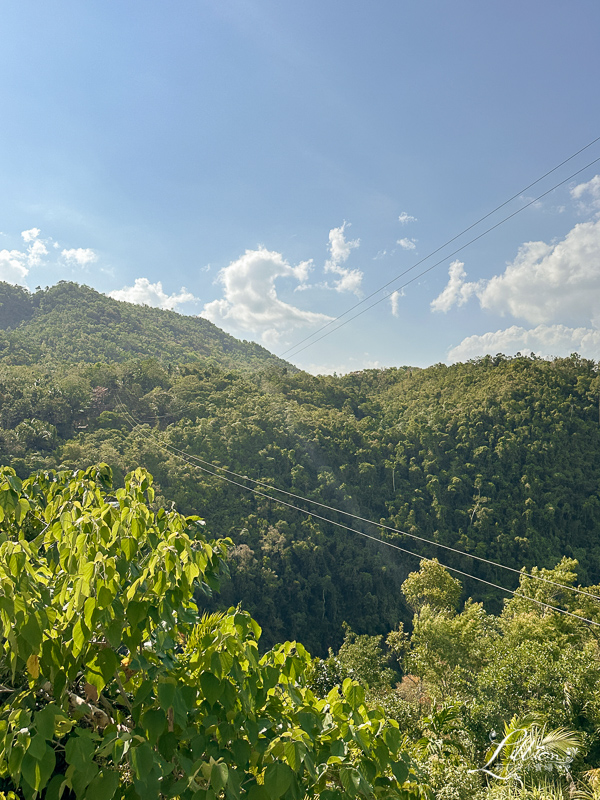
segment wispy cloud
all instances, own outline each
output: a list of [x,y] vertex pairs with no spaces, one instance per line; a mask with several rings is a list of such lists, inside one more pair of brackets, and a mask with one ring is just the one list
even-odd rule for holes
[[59,243],[50,236],[43,236],[40,227],[33,227],[21,232],[21,237],[25,246],[23,250],[16,249],[0,251],[0,280],[26,285],[25,281],[31,269],[41,267],[45,269],[49,267],[59,268],[67,266],[85,267],[98,260],[97,254],[90,248],[79,248],[63,249],[60,255],[55,251],[60,249]]
[[261,248],[255,250],[247,250],[245,254],[220,271],[217,281],[223,288],[223,297],[206,304],[200,314],[218,325],[232,326],[237,330],[250,332],[261,337],[262,341],[270,347],[280,342],[282,338],[300,328],[322,324],[332,318],[326,315],[302,309],[285,302],[278,297],[276,283],[278,279],[290,278],[304,284],[312,267],[312,262],[306,261],[292,267],[280,253]]
[[303,365],[303,369],[313,375],[342,375],[368,369],[381,369],[382,365],[380,361],[372,358],[369,353],[364,353],[348,358],[345,362],[329,363],[320,363],[312,362]]
[[28,266],[32,267],[41,265],[43,261],[44,256],[48,255],[48,251],[44,242],[38,239],[36,239],[30,243],[27,249],[27,256]]
[[401,246],[405,250],[411,251],[416,249],[416,244],[417,240],[410,238],[410,239],[405,237],[397,240],[397,244]]
[[401,290],[396,290],[390,295],[390,299],[391,311],[393,315],[397,317],[399,314],[399,302],[400,298],[404,296],[404,292]]
[[595,175],[590,181],[583,183],[577,185],[570,190],[571,197],[578,201],[579,208],[583,213],[587,213],[600,210],[600,175]]
[[408,214],[407,212],[403,211],[398,218],[399,222],[403,225],[413,222],[417,222],[418,221],[416,217]]
[[162,282],[151,283],[148,278],[136,278],[133,286],[127,286],[122,289],[109,292],[108,295],[114,299],[140,305],[145,305],[168,310],[174,310],[181,304],[199,300],[183,286],[178,293],[167,295],[163,289]]

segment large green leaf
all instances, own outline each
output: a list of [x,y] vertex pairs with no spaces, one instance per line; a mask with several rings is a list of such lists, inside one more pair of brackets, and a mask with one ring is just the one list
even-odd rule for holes
[[212,705],[218,700],[223,690],[222,682],[214,675],[210,672],[205,672],[201,673],[199,680],[202,692],[210,704]]
[[95,748],[93,740],[88,735],[73,735],[68,739],[65,749],[65,754],[67,762],[75,767],[75,770],[84,771],[88,765],[92,762],[94,756]]
[[226,786],[229,775],[229,771],[226,763],[222,762],[214,763],[212,765],[210,776],[210,783],[215,792],[219,792]]
[[36,729],[41,736],[48,740],[53,740],[55,729],[55,719],[57,715],[64,718],[64,715],[61,711],[55,704],[51,703],[46,706],[36,713],[34,718],[34,722]]
[[103,648],[91,661],[86,672],[86,679],[100,691],[114,678],[119,662],[117,657],[113,650],[109,648]]
[[154,763],[154,757],[153,752],[148,744],[144,743],[130,750],[130,758],[134,773],[139,780],[144,781],[152,770]]
[[391,769],[399,784],[403,784],[408,778],[409,774],[409,768],[403,759],[396,761],[391,763]]
[[165,712],[161,709],[150,709],[144,713],[142,720],[142,724],[147,738],[150,743],[154,745],[165,729],[167,725],[167,720]]
[[265,771],[264,780],[264,786],[268,793],[271,800],[276,800],[286,793],[293,781],[293,773],[290,767],[284,763],[277,761],[268,765]]
[[129,622],[132,627],[136,627],[145,619],[147,612],[147,608],[146,604],[135,600],[132,600],[127,604],[126,615]]
[[120,777],[118,772],[106,769],[100,772],[91,782],[88,787],[85,796],[86,800],[112,800],[119,785]]
[[35,755],[31,750],[31,746],[25,754],[21,764],[21,772],[24,779],[34,790],[39,791],[44,788],[52,775],[56,762],[55,750],[45,742],[41,736],[43,747],[35,748]]
[[20,627],[20,632],[21,634],[36,652],[37,652],[41,645],[42,641],[42,630],[39,619],[36,614],[29,614],[24,625]]
[[353,797],[358,793],[361,782],[360,774],[354,767],[342,767],[340,770],[340,780],[344,788],[349,795]]

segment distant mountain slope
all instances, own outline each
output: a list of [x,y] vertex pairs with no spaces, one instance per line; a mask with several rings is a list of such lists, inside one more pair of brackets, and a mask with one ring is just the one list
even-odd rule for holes
[[153,357],[165,363],[188,363],[198,361],[210,361],[222,367],[243,369],[263,367],[267,365],[294,368],[255,343],[237,340],[204,318],[179,315],[174,312],[116,301],[86,286],[64,282],[32,294],[20,287],[0,282],[0,363],[12,365],[31,365],[36,363],[123,362],[138,358]]
[[[417,557],[390,549],[329,524],[322,516],[347,525],[350,519],[296,499],[301,496],[407,532],[407,537],[354,522],[356,531],[382,536],[407,551],[429,556],[490,583],[465,582],[468,593],[498,612],[503,596],[492,584],[516,588],[518,576],[463,555],[459,551],[512,567],[553,567],[563,555],[580,560],[579,577],[587,586],[600,580],[600,477],[599,364],[575,356],[549,361],[534,358],[498,356],[464,364],[366,371],[343,376],[315,376],[283,369],[236,370],[205,362],[172,366],[147,357],[116,364],[3,365],[0,371],[0,464],[10,464],[22,478],[34,469],[80,468],[99,461],[110,463],[118,480],[135,467],[144,466],[154,475],[161,505],[174,501],[179,509],[204,516],[212,534],[230,536],[234,543],[230,560],[231,581],[224,583],[217,602],[226,608],[241,600],[262,625],[264,647],[288,638],[302,641],[312,652],[324,654],[342,641],[344,620],[357,632],[386,633],[401,620],[408,624],[413,615],[405,609],[401,584],[418,563]],[[282,499],[314,513],[309,517],[282,503],[223,480],[207,464],[217,465],[297,495]],[[423,539],[455,549],[443,550]]]

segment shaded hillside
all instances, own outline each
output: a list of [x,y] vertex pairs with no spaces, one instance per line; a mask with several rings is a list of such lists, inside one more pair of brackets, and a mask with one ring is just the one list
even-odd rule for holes
[[[385,633],[401,619],[410,621],[399,587],[417,560],[389,549],[219,479],[189,462],[194,456],[300,495],[518,569],[524,566],[552,567],[564,555],[579,559],[581,580],[592,584],[600,578],[600,437],[597,364],[577,357],[546,362],[538,359],[497,357],[453,366],[438,365],[425,369],[370,370],[341,377],[307,375],[274,368],[245,373],[202,363],[164,367],[154,359],[112,364],[4,367],[0,373],[0,460],[13,465],[23,476],[34,469],[64,465],[71,469],[104,460],[114,467],[117,476],[140,464],[155,475],[163,502],[174,501],[187,513],[201,513],[214,535],[230,535],[235,544],[230,563],[232,579],[223,589],[220,602],[227,605],[243,600],[265,629],[264,644],[295,637],[318,653],[340,642],[344,620],[359,632]],[[398,544],[499,584],[516,587],[516,576],[397,534],[383,533]],[[478,583],[467,584],[466,590],[498,611],[503,595]],[[378,528],[362,526],[364,531],[378,536]]]
[[211,360],[222,367],[242,369],[262,367],[269,365],[289,366],[257,344],[238,340],[218,328],[206,319],[181,315],[174,312],[116,301],[88,287],[73,283],[61,282],[54,286],[31,294],[19,287],[0,282],[0,363],[15,365],[42,363],[123,362],[142,357],[153,357],[166,364]]

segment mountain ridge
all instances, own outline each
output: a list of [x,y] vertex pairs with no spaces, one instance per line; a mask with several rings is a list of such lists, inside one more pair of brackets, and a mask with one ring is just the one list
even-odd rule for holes
[[153,357],[164,363],[174,364],[211,361],[225,368],[252,369],[270,366],[296,370],[294,366],[274,355],[257,343],[239,340],[203,318],[181,315],[174,311],[133,304],[113,299],[85,285],[63,281],[49,288],[31,293],[21,287],[0,282],[0,363],[11,365],[32,365],[36,363],[92,363],[100,361],[121,363],[135,359]]

